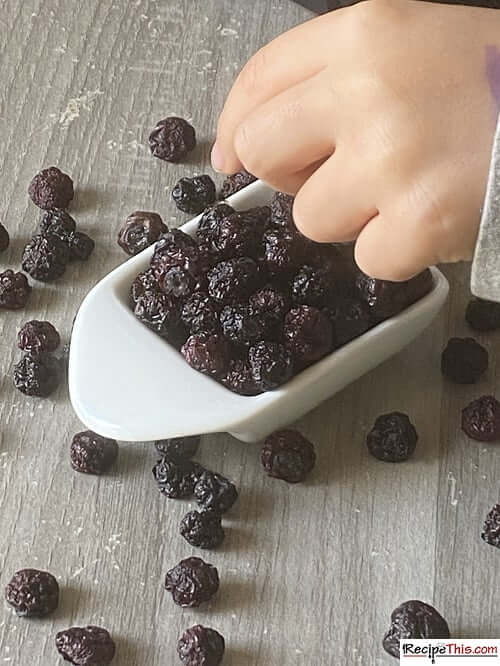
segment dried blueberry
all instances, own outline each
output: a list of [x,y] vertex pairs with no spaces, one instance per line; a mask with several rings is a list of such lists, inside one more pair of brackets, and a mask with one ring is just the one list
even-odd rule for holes
[[204,510],[200,512],[196,511],[192,511],[185,515],[180,524],[180,534],[187,540],[190,545],[204,549],[212,549],[218,547],[224,539],[225,535],[224,531],[221,525],[221,517],[219,513],[211,510]]
[[251,259],[247,257],[225,261],[218,264],[208,272],[208,291],[210,296],[217,302],[224,304],[233,304],[244,301],[258,287],[259,275],[257,264]]
[[325,311],[332,324],[333,330],[334,347],[339,347],[360,336],[364,333],[371,327],[372,323],[370,312],[368,307],[364,302],[357,299],[345,298],[336,302],[333,306],[329,306]]
[[473,329],[480,331],[492,331],[500,328],[500,303],[485,300],[478,298],[474,298],[469,303],[466,310],[465,319]]
[[66,209],[74,196],[73,183],[72,179],[56,167],[53,166],[43,170],[34,176],[28,188],[28,194],[35,205],[42,209]]
[[40,397],[47,397],[56,390],[59,384],[61,371],[60,363],[57,358],[48,353],[27,353],[14,367],[13,376],[14,386],[20,391],[26,395]]
[[202,472],[202,468],[197,464],[187,458],[174,456],[168,454],[157,462],[152,471],[160,492],[170,498],[175,499],[192,496],[195,483]]
[[38,229],[38,234],[43,235],[50,235],[55,236],[64,243],[69,244],[69,239],[72,233],[76,232],[76,222],[65,210],[55,209],[53,210],[48,210],[43,213]]
[[56,636],[56,648],[65,661],[67,661],[76,666],[106,666],[111,663],[115,655],[116,647],[114,642],[111,636],[107,630],[96,626],[87,626],[85,627],[73,627],[63,631],[58,632]]
[[14,310],[23,308],[26,304],[31,293],[31,288],[25,275],[20,272],[15,273],[9,269],[0,273],[0,308]]
[[182,339],[182,332],[180,326],[180,309],[179,302],[174,297],[158,290],[148,290],[138,297],[134,309],[135,316],[143,323],[162,337],[166,339],[175,345]]
[[69,240],[70,258],[73,260],[77,260],[84,261],[88,260],[95,247],[95,241],[83,232],[77,231],[70,235]]
[[225,648],[225,642],[223,637],[216,630],[197,625],[186,630],[179,640],[177,649],[179,657],[185,666],[219,666],[223,659]]
[[173,229],[162,236],[156,245],[151,262],[151,266],[153,269],[157,278],[161,277],[167,270],[175,266],[182,268],[190,272],[193,276],[197,274],[200,268],[200,254],[198,246],[195,240],[180,229]]
[[59,600],[59,587],[56,579],[52,574],[34,569],[23,569],[16,572],[6,587],[5,594],[6,601],[15,611],[18,616],[29,617],[42,617],[51,613],[57,608]]
[[291,276],[300,266],[303,262],[304,254],[304,248],[299,235],[295,232],[285,228],[278,227],[265,231],[263,238],[263,258],[265,266],[270,274],[274,276],[283,277]]
[[58,332],[50,322],[44,321],[33,320],[25,323],[18,333],[18,347],[25,351],[38,353],[39,352],[53,352],[60,346],[60,337]]
[[261,463],[269,476],[292,483],[297,483],[303,481],[314,467],[316,460],[315,450],[313,444],[297,431],[285,429],[274,433],[266,439],[261,452]]
[[465,384],[476,383],[486,371],[488,367],[489,356],[487,350],[475,340],[472,338],[451,338],[443,352],[441,358],[441,369],[444,376],[456,383]]
[[165,582],[165,587],[167,591],[171,592],[174,602],[179,606],[193,608],[198,607],[203,603],[209,602],[219,589],[219,577],[217,569],[212,565],[205,562],[200,558],[196,557],[190,557],[183,560],[173,568],[167,572]]
[[285,318],[283,332],[286,346],[292,352],[297,368],[304,367],[318,360],[330,352],[333,346],[333,335],[332,324],[326,315],[316,308],[303,305],[289,311]]
[[205,470],[198,479],[194,488],[194,495],[198,504],[204,509],[211,509],[219,513],[224,513],[232,507],[238,496],[238,492],[234,484],[221,475]]
[[99,475],[103,474],[108,471],[115,462],[118,455],[118,445],[115,440],[103,437],[94,432],[88,430],[74,434],[70,449],[70,459],[72,468],[79,472],[88,474]]
[[487,515],[481,537],[484,541],[490,545],[500,548],[500,504],[496,504]]
[[8,232],[6,228],[1,224],[0,225],[0,252],[4,252],[8,247],[10,242],[10,237]]
[[262,341],[251,347],[248,355],[251,373],[256,386],[262,391],[267,391],[275,389],[288,381],[293,374],[293,365],[292,356],[282,344],[274,342]]
[[206,292],[199,291],[192,294],[184,303],[181,316],[182,322],[191,333],[206,332],[217,332],[220,327],[218,310]]
[[168,231],[168,227],[164,224],[160,215],[154,212],[140,211],[135,211],[127,217],[118,234],[118,243],[123,250],[128,254],[132,256],[139,253],[157,241],[162,234]]
[[198,450],[200,444],[201,438],[198,434],[194,436],[189,436],[179,437],[162,440],[157,440],[155,443],[156,450],[163,456],[170,458],[192,458]]
[[52,281],[62,276],[66,270],[66,266],[70,259],[70,251],[68,246],[56,236],[52,235],[36,235],[32,239],[26,246],[23,253],[22,262],[22,267],[25,272],[38,281]]
[[294,228],[294,223],[292,213],[294,198],[293,196],[280,192],[276,192],[271,202],[271,216],[272,222],[279,225]]
[[151,268],[138,274],[131,285],[130,294],[130,302],[133,308],[141,296],[143,296],[146,291],[158,291],[157,281],[152,269]]
[[259,230],[255,223],[255,220],[248,215],[236,212],[228,216],[225,216],[219,223],[213,243],[215,250],[222,259],[230,259],[247,256],[254,258],[257,256],[259,237]]
[[412,600],[402,604],[391,613],[391,625],[383,640],[383,646],[386,652],[395,658],[400,658],[400,640],[411,639],[445,639],[450,637],[448,624],[435,608],[420,601]]
[[160,276],[158,280],[158,284],[161,290],[166,293],[171,295],[176,298],[184,298],[188,297],[196,286],[195,278],[186,270],[178,266],[173,266]]
[[357,278],[356,284],[359,295],[367,304],[371,310],[373,319],[378,322],[391,317],[402,311],[431,291],[433,286],[432,273],[427,269],[408,281],[404,282],[394,282],[374,279],[360,272]]
[[171,162],[178,162],[196,147],[196,137],[194,128],[184,119],[177,117],[169,117],[159,121],[149,136],[149,143],[152,154],[156,157],[163,160]]
[[302,305],[309,305],[317,307],[325,307],[332,293],[333,285],[333,277],[328,270],[305,265],[298,272],[293,279],[291,285],[291,292],[293,301],[297,304]]
[[212,243],[216,240],[220,223],[224,219],[230,216],[235,212],[233,208],[227,204],[223,203],[220,203],[208,209],[202,214],[197,230],[197,236],[200,242],[205,242]]
[[492,395],[485,395],[469,403],[462,411],[462,429],[464,433],[473,439],[487,442],[500,440],[500,404]]
[[250,366],[248,362],[240,359],[234,359],[230,361],[229,368],[226,374],[221,380],[224,386],[235,393],[246,396],[253,396],[262,393],[263,389],[258,386],[254,380]]
[[181,352],[189,365],[200,372],[215,377],[221,377],[224,375],[229,363],[229,347],[225,339],[219,334],[204,333],[192,334],[182,347]]
[[225,199],[239,191],[250,184],[256,181],[257,178],[244,169],[226,177],[220,189],[219,198]]
[[271,285],[267,285],[250,296],[249,300],[249,304],[254,312],[261,315],[265,318],[269,325],[280,324],[289,308],[290,302],[286,293],[278,287]]
[[265,319],[260,315],[255,313],[249,306],[239,305],[235,306],[227,306],[222,309],[220,316],[220,320],[223,332],[226,338],[234,344],[248,347],[265,337]]
[[398,412],[394,412],[378,416],[372,429],[368,434],[367,439],[367,444],[369,452],[377,459],[387,462],[399,462],[407,460],[412,456],[416,448],[418,437],[416,430],[406,414]]
[[192,178],[184,177],[177,182],[172,191],[172,197],[178,209],[186,213],[195,214],[199,214],[206,208],[214,203],[216,198],[216,191],[215,184],[209,175],[205,175],[196,176]]

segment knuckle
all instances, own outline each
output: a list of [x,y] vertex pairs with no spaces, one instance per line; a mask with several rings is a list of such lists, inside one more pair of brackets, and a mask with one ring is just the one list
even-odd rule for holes
[[234,137],[234,148],[238,157],[247,170],[259,177],[265,176],[262,169],[263,161],[256,146],[254,139],[255,133],[250,122],[246,121],[237,127]]
[[266,69],[267,57],[265,47],[255,53],[246,64],[241,71],[238,77],[238,83],[247,95],[252,96],[262,82],[262,78]]

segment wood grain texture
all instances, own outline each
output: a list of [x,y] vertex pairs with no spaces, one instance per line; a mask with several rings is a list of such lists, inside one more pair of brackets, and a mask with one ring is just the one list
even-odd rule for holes
[[[178,177],[208,169],[208,154],[217,115],[236,72],[261,44],[308,17],[306,10],[287,0],[176,0],[4,0],[0,5],[0,218],[11,231],[12,247],[0,259],[0,267],[18,266],[23,245],[37,223],[37,212],[26,196],[27,182],[40,167],[55,163],[73,175],[78,189],[73,214],[98,243],[90,263],[71,267],[58,285],[36,286],[27,311],[0,313],[0,587],[21,567],[34,566],[53,571],[62,585],[62,604],[53,617],[33,622],[16,618],[5,606],[0,606],[0,664],[59,664],[54,645],[54,633],[73,624],[104,624],[117,638],[119,666],[157,666],[176,663],[176,639],[187,626],[199,621],[219,629],[228,638],[226,665],[238,666],[380,665],[393,663],[379,647],[392,608],[410,597],[434,603],[450,622],[454,635],[494,636],[500,624],[494,581],[500,563],[498,552],[482,543],[478,536],[486,511],[500,498],[498,447],[469,442],[459,431],[460,409],[470,399],[498,387],[495,356],[500,340],[498,333],[483,338],[493,357],[488,377],[475,388],[444,385],[439,373],[439,353],[448,335],[468,333],[462,316],[468,295],[467,270],[460,266],[449,270],[453,294],[441,318],[412,346],[310,414],[297,425],[317,444],[319,463],[309,483],[294,487],[266,478],[259,466],[258,449],[222,435],[204,437],[200,461],[232,478],[241,489],[240,501],[227,519],[227,539],[222,549],[205,557],[218,566],[223,584],[216,600],[201,611],[177,609],[162,588],[164,572],[179,560],[195,552],[178,536],[177,527],[189,504],[165,500],[156,490],[150,470],[155,458],[152,444],[122,445],[118,467],[104,479],[75,474],[68,465],[70,437],[81,428],[73,413],[64,387],[50,400],[27,399],[13,389],[10,376],[16,358],[15,335],[22,322],[33,317],[53,320],[67,340],[78,305],[89,288],[125,258],[115,241],[123,217],[135,209],[158,210],[171,225],[183,222],[169,202],[169,190]],[[384,465],[367,456],[363,437],[377,415],[395,408],[409,412],[421,435],[416,457],[406,465]],[[145,143],[155,121],[173,112],[191,118],[199,133],[199,147],[187,166],[174,166],[152,159]]]

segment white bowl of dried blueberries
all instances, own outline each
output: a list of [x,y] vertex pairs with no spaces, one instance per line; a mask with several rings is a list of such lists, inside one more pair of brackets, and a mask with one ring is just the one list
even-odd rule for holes
[[70,396],[77,415],[91,429],[104,436],[127,441],[145,441],[214,432],[227,431],[243,441],[257,441],[293,421],[407,345],[432,322],[447,297],[448,283],[439,270],[432,268],[403,284],[373,280],[356,269],[350,244],[313,244],[295,229],[291,214],[291,198],[256,181],[178,229],[164,232],[157,243],[140,252],[104,278],[86,297],[76,318],[72,335],[69,368]]

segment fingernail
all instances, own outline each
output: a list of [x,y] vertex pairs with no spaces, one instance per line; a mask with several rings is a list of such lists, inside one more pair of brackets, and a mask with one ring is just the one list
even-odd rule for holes
[[224,159],[219,145],[216,141],[212,148],[211,155],[211,161],[213,169],[218,172],[222,172],[224,167]]

